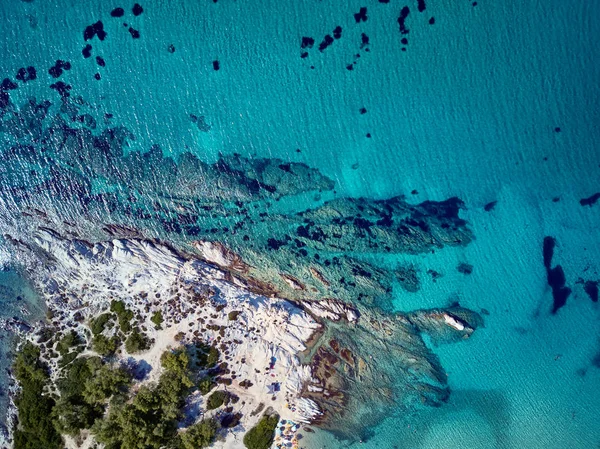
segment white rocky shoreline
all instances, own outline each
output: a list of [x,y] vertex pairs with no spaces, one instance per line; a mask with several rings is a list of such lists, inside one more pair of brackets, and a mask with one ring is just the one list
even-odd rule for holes
[[[305,358],[327,329],[327,323],[342,322],[351,327],[360,326],[362,318],[358,310],[336,299],[300,302],[278,298],[270,292],[267,296],[248,290],[242,281],[225,270],[232,264],[244,265],[222,245],[198,243],[206,260],[182,254],[163,244],[147,240],[119,239],[93,244],[84,241],[67,239],[48,229],[41,229],[35,239],[36,248],[27,247],[28,251],[41,261],[31,273],[32,281],[47,303],[51,326],[61,332],[74,330],[90,339],[90,320],[109,310],[111,301],[120,300],[133,312],[135,320],[152,344],[148,350],[130,354],[121,346],[112,362],[116,365],[145,366],[146,375],[134,383],[132,390],[157,381],[162,371],[160,359],[163,352],[199,341],[219,348],[221,372],[217,379],[219,388],[240,398],[229,410],[240,416],[239,424],[231,429],[222,429],[212,447],[230,449],[242,447],[243,434],[258,422],[261,410],[266,408],[280,417],[281,422],[273,446],[277,448],[289,443],[298,448],[299,441],[295,435],[304,425],[321,423],[327,413],[318,403],[320,398],[343,406],[346,400],[333,388],[340,383],[323,381],[329,368],[320,355],[307,362]],[[449,334],[454,338],[467,338],[473,331],[467,315],[449,313],[441,309],[378,321],[373,315],[367,318],[374,330],[387,338],[399,330],[409,334],[401,338],[412,339],[413,327],[435,334]],[[188,425],[203,418],[218,415],[221,411],[202,412],[206,399],[196,391],[189,398],[184,421]],[[89,432],[83,431],[78,439],[66,438],[66,449],[90,448],[94,441]],[[340,360],[356,365],[359,376],[364,376],[365,360],[342,348]],[[49,366],[52,383],[56,381],[60,371],[57,361],[42,350],[42,358]],[[22,322],[21,335],[33,342],[45,323],[39,323],[30,330]],[[418,362],[411,358],[410,364],[423,364],[423,371],[434,373],[436,367],[426,360]],[[12,402],[7,425],[13,428],[16,418],[16,410]],[[159,311],[164,321],[158,329],[151,319]],[[329,344],[337,354],[339,343],[332,339]],[[9,434],[1,446],[11,447]],[[95,355],[89,348],[82,355]],[[325,361],[337,364],[325,355]]]
[[[72,329],[83,335],[89,335],[89,320],[108,310],[111,300],[119,299],[132,311],[144,332],[153,343],[150,349],[136,354],[128,354],[122,347],[114,364],[129,364],[143,362],[150,366],[148,375],[133,387],[156,381],[161,374],[160,357],[164,351],[200,340],[210,344],[219,344],[229,377],[222,376],[226,384],[219,386],[241,398],[233,410],[242,414],[240,425],[215,442],[214,447],[231,448],[241,447],[240,434],[255,425],[261,415],[250,413],[260,407],[269,407],[288,423],[309,423],[322,413],[314,400],[303,397],[301,391],[311,383],[310,367],[299,362],[297,354],[305,350],[307,342],[323,325],[313,318],[319,314],[339,320],[344,314],[356,320],[358,314],[337,304],[317,306],[312,304],[310,314],[288,301],[274,297],[266,297],[251,293],[227,281],[225,273],[197,259],[184,259],[168,247],[145,240],[119,240],[91,245],[85,242],[64,239],[49,230],[41,230],[35,242],[52,259],[50,272],[39,271],[33,278],[46,301],[53,326],[64,331]],[[49,365],[51,381],[56,381],[60,371],[56,360],[42,354],[43,361]],[[78,443],[69,437],[66,442],[69,449],[90,447],[93,440],[89,437]],[[160,310],[164,321],[160,330],[151,321],[151,316]],[[32,341],[43,324],[39,324],[21,335]],[[198,419],[202,416],[186,416],[187,421]],[[13,425],[15,408],[12,403],[11,413]],[[201,408],[204,398],[195,398]]]

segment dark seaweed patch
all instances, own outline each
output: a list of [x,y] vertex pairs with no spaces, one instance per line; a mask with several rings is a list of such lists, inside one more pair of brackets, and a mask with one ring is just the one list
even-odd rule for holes
[[86,41],[92,39],[96,35],[102,42],[106,38],[107,34],[104,30],[102,21],[98,21],[93,24],[86,27],[84,31],[84,40]]
[[267,242],[267,247],[271,250],[277,250],[283,246],[284,246],[288,243],[284,240],[278,240],[274,238],[269,238]]
[[315,40],[311,37],[302,37],[301,46],[302,49],[308,48],[312,48],[315,42]]
[[134,16],[138,16],[142,14],[144,10],[143,9],[141,5],[137,3],[135,3],[132,9]]
[[319,45],[319,51],[321,51],[322,52],[334,42],[334,38],[330,35],[329,34],[325,36],[323,40]]
[[599,298],[599,287],[600,281],[593,281],[589,280],[585,281],[583,279],[579,278],[576,283],[578,284],[582,284],[585,292],[593,302],[598,302]]
[[99,73],[97,73],[93,75],[95,76],[93,77],[97,80],[100,80],[101,79],[101,75]]
[[11,80],[7,78],[5,78],[0,85],[0,91],[13,90],[18,88],[17,84]]
[[600,198],[600,192],[598,192],[587,198],[581,199],[579,203],[583,206],[591,206],[595,204]]
[[365,107],[361,107],[363,108],[360,108],[359,112],[361,113],[359,114],[365,114],[367,113],[367,109]]
[[10,102],[10,98],[8,93],[0,90],[0,109],[3,109],[7,107]]
[[89,58],[91,55],[92,46],[90,44],[86,44],[86,45],[82,50],[82,54],[84,58]]
[[213,68],[216,72],[217,71],[220,69],[220,62],[218,60],[214,60],[212,64],[213,64]]
[[425,1],[423,0],[418,0],[418,11],[421,12],[425,11],[426,7]]
[[336,26],[336,27],[333,31],[333,35],[334,39],[340,39],[342,36],[342,27],[340,26]]
[[129,33],[131,34],[132,38],[136,39],[140,38],[140,32],[131,27],[129,27]]
[[434,25],[435,23],[435,19],[436,18],[432,17],[430,18],[428,23],[431,25]]
[[362,49],[363,48],[369,44],[369,36],[364,33],[361,33],[361,44],[360,48]]
[[404,6],[401,10],[400,15],[398,19],[399,28],[401,34],[408,34],[409,32],[408,28],[407,28],[405,23],[408,16],[410,12],[410,10],[408,6]]
[[37,73],[35,67],[31,66],[26,67],[28,68],[20,68],[17,73],[16,75],[16,79],[21,81],[25,83],[26,82],[35,80],[37,77]]
[[118,8],[113,9],[110,14],[112,18],[113,17],[122,17],[124,14],[124,9],[120,7],[116,7]]
[[367,16],[367,8],[365,7],[361,7],[358,13],[355,13],[354,16],[356,23],[360,23],[362,20],[362,22],[367,21],[368,17]]
[[168,52],[170,53],[174,53],[175,51],[175,46],[172,44],[170,44],[167,49]]
[[71,90],[71,85],[69,85],[61,81],[57,81],[59,82],[50,85],[50,88],[57,91],[63,99],[68,98],[70,95],[69,91]]
[[67,61],[57,60],[54,66],[49,69],[48,72],[53,78],[57,78],[61,76],[63,72],[63,70],[67,70],[67,71],[71,69],[71,64]]
[[100,56],[96,56],[96,61],[99,66],[104,67],[106,66],[105,60],[101,57]]

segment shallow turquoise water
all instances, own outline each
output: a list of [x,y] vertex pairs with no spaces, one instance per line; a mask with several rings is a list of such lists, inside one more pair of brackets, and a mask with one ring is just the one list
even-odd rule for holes
[[[591,303],[576,279],[600,279],[600,204],[583,208],[578,201],[600,190],[600,102],[599,3],[547,1],[459,2],[430,2],[422,15],[411,5],[407,51],[402,53],[397,21],[400,3],[320,2],[261,2],[259,7],[243,1],[195,2],[145,2],[143,15],[125,20],[141,32],[141,39],[133,40],[119,19],[109,19],[110,6],[100,2],[54,1],[51,6],[38,0],[31,3],[3,1],[0,5],[3,39],[0,45],[0,78],[13,75],[20,66],[36,65],[41,83],[29,83],[10,93],[14,102],[31,96],[59,98],[46,88],[52,80],[46,72],[58,57],[71,61],[74,67],[64,77],[97,111],[98,118],[107,111],[137,136],[131,148],[145,150],[157,142],[165,153],[178,154],[188,149],[207,160],[215,160],[220,152],[288,159],[313,165],[335,180],[337,194],[383,198],[404,193],[414,202],[458,196],[468,205],[463,215],[471,224],[477,240],[465,248],[446,248],[433,254],[379,260],[383,263],[415,263],[423,285],[419,293],[396,293],[396,310],[441,306],[458,299],[463,306],[490,311],[485,326],[467,342],[435,348],[448,372],[453,395],[447,407],[382,421],[371,440],[356,447],[398,448],[588,448],[600,445],[600,369],[591,365],[600,348],[598,303]],[[556,316],[550,314],[552,300],[542,262],[541,241],[546,234],[557,238],[556,262],[562,265],[573,294]],[[105,57],[106,68],[81,57],[83,28],[101,18],[109,35],[104,43],[93,40],[93,54]],[[343,37],[321,54],[315,47],[337,25],[343,26]],[[355,59],[363,32],[370,36],[370,52],[362,52],[352,72],[344,67]],[[300,37],[313,36],[317,42],[307,59],[300,59]],[[212,128],[206,134],[189,121],[189,114],[204,115]],[[352,15],[366,5],[369,11],[367,23],[355,24]],[[469,277],[455,271],[459,261],[475,266]],[[318,435],[320,444],[332,448],[347,444]],[[429,268],[444,274],[435,282],[425,273]],[[485,213],[483,205],[498,200],[494,210]],[[217,73],[211,65],[216,58],[222,66]],[[434,15],[435,26],[426,23]]]

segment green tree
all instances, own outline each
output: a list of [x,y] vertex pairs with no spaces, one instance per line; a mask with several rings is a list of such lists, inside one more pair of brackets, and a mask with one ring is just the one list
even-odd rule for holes
[[205,395],[209,393],[216,385],[211,377],[203,377],[198,384],[198,388],[202,395]]
[[87,403],[92,404],[103,403],[113,395],[126,389],[131,382],[131,377],[127,371],[122,368],[112,368],[107,365],[103,365],[89,378],[85,382],[84,388],[82,394],[83,397]]
[[156,329],[160,329],[162,324],[164,320],[161,311],[157,311],[152,315],[151,320],[155,325]]
[[60,434],[66,434],[74,436],[78,435],[81,429],[85,429],[90,428],[94,421],[100,414],[101,410],[96,410],[88,404],[84,403],[78,403],[71,399],[61,397],[56,403],[52,411],[52,416],[55,427]]
[[228,393],[221,390],[219,390],[212,393],[208,398],[206,406],[208,410],[212,410],[217,408],[221,406],[228,401],[229,397]]
[[108,356],[114,354],[120,345],[120,341],[117,336],[107,337],[101,334],[93,336],[92,343],[92,349],[96,352],[102,356]]
[[22,389],[14,400],[18,410],[19,425],[14,434],[14,449],[59,449],[62,445],[62,438],[55,428],[51,416],[55,401],[44,393],[44,387],[48,381],[47,368],[41,361],[39,348],[28,341],[19,351],[14,363],[14,374]]
[[269,449],[273,442],[275,430],[279,421],[279,415],[264,415],[257,424],[257,425],[248,431],[245,435],[243,441],[247,449]]
[[71,330],[71,331],[65,334],[59,341],[56,346],[56,350],[63,356],[64,356],[69,352],[71,348],[83,343],[83,340],[80,335],[75,332],[76,331]]
[[189,427],[183,432],[178,435],[178,443],[177,445],[179,449],[202,449],[208,447],[214,441],[218,426],[216,420],[212,419],[205,419]]
[[90,323],[90,327],[93,334],[96,335],[101,334],[105,329],[108,322],[112,320],[114,316],[113,314],[107,312],[100,315],[94,319]]
[[148,349],[149,344],[148,340],[138,329],[134,329],[125,342],[125,347],[128,353],[132,354],[138,352]]

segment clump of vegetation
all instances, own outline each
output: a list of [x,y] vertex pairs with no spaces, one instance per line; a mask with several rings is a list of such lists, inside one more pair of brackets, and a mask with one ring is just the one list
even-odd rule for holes
[[75,332],[76,331],[71,330],[71,331],[65,334],[59,341],[56,346],[56,350],[64,357],[71,349],[82,344],[83,340],[80,335]]
[[220,355],[219,350],[214,345],[210,346],[203,343],[196,343],[197,355],[197,363],[199,367],[206,368],[210,368],[214,367],[218,363]]
[[269,449],[273,442],[275,430],[279,421],[279,416],[275,414],[271,415],[267,415],[265,414],[256,425],[245,434],[243,441],[247,449]]
[[134,329],[125,342],[125,347],[128,353],[132,354],[138,352],[145,350],[149,348],[149,342],[147,337],[137,329]]
[[[167,445],[177,439],[177,421],[181,419],[181,409],[184,404],[184,400],[193,384],[190,378],[188,356],[184,350],[165,352],[161,358],[161,364],[165,370],[161,376],[157,385],[142,386],[132,400],[112,401],[109,413],[106,418],[97,420],[92,428],[92,432],[95,436],[97,441],[107,447],[123,449],[158,449]],[[194,438],[201,443],[206,437],[210,442],[214,436],[210,434],[210,424],[208,429],[202,426],[189,435],[189,441],[194,442]],[[186,449],[193,446],[180,446]]]
[[151,317],[151,321],[156,325],[154,326],[158,329],[160,329],[162,324],[164,320],[161,311],[157,311]]
[[57,382],[57,386],[60,392],[60,397],[52,411],[52,416],[56,429],[61,433],[75,436],[79,434],[80,430],[90,428],[96,419],[103,415],[106,401],[114,394],[126,391],[131,381],[131,376],[122,368],[113,368],[102,363],[99,357],[84,358],[80,357],[73,362],[63,375]]
[[178,442],[177,447],[180,449],[202,449],[208,447],[214,441],[216,433],[218,429],[218,423],[213,419],[206,419],[189,427],[183,432],[178,435]]
[[228,318],[230,321],[234,321],[237,320],[238,317],[241,312],[239,311],[230,311],[228,314]]
[[117,336],[109,337],[100,334],[95,336],[92,340],[92,349],[99,354],[103,356],[108,356],[114,354],[120,345],[120,341]]
[[110,306],[110,310],[116,314],[120,328],[123,333],[128,334],[132,329],[131,320],[133,319],[134,315],[132,311],[126,308],[124,302],[122,301],[113,300]]
[[26,343],[19,352],[14,363],[14,374],[20,385],[21,389],[15,400],[19,417],[19,425],[14,434],[14,449],[36,449],[40,448],[51,449],[58,449],[62,447],[62,438],[53,425],[51,414],[55,401],[44,393],[44,388],[49,379],[46,366],[40,361],[40,351],[38,347],[30,343]]
[[202,395],[205,395],[209,393],[216,385],[214,381],[211,377],[203,377],[198,384],[198,388]]
[[90,324],[90,328],[94,336],[102,333],[105,329],[108,322],[112,320],[114,316],[113,314],[107,312],[100,315],[96,319],[91,320]]
[[228,403],[229,396],[227,392],[219,390],[212,393],[209,397],[207,401],[207,410],[212,410],[218,408],[224,404]]

